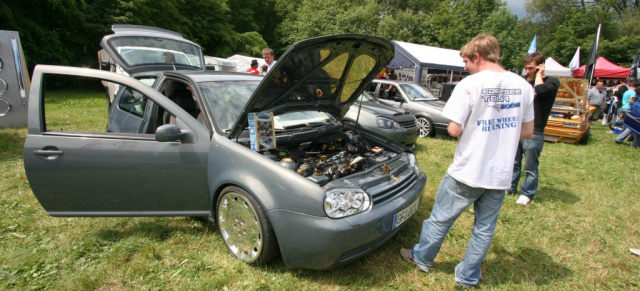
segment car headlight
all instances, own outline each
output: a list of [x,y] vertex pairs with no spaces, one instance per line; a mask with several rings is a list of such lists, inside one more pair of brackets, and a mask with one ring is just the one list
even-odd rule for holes
[[409,153],[407,153],[407,154],[409,161],[410,166],[414,169],[415,174],[419,176],[423,174],[422,170],[419,168],[417,160],[415,154]]
[[382,128],[391,129],[398,129],[402,128],[400,124],[393,120],[386,118],[381,117],[377,117],[376,119],[376,123],[378,127]]
[[372,207],[372,202],[368,193],[361,189],[357,188],[350,188],[348,189],[332,189],[327,192],[324,202],[324,209],[327,215],[332,218],[340,218],[353,215],[368,210]]
[[564,127],[576,128],[580,128],[580,123],[574,123],[568,122],[564,122]]

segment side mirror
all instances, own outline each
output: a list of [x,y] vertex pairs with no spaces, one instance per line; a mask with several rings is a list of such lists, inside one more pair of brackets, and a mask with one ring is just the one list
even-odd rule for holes
[[173,124],[166,124],[157,128],[155,135],[155,139],[160,142],[183,141],[187,137],[187,133],[182,132],[178,126]]
[[398,102],[402,102],[401,103],[405,101],[403,97],[401,96],[396,96],[398,95],[394,96],[394,101]]

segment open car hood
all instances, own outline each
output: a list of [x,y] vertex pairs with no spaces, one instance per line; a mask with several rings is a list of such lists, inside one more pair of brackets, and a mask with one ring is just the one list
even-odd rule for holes
[[364,89],[394,56],[394,48],[391,42],[374,36],[355,34],[340,34],[307,39],[292,45],[279,59],[260,84],[241,113],[229,136],[231,138],[236,136],[246,128],[248,113],[255,112],[270,111],[277,115],[283,113],[304,110],[315,110],[329,113],[335,117],[340,118],[348,111],[349,107],[360,95]]
[[[112,25],[113,34],[102,37],[101,46],[109,55],[114,62],[124,70],[127,74],[131,75],[142,72],[157,71],[180,70],[204,70],[205,68],[201,49],[199,45],[183,38],[181,34],[171,31],[153,27],[133,25]],[[174,60],[165,59],[164,54],[172,55]]]

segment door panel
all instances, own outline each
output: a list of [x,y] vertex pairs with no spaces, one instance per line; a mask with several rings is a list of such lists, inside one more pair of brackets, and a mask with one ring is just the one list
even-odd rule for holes
[[[209,215],[210,205],[206,172],[210,139],[208,130],[185,112],[156,91],[132,78],[101,71],[49,66],[40,66],[35,69],[29,105],[29,129],[23,153],[26,173],[35,196],[51,216],[146,216],[155,215],[176,216]],[[104,92],[93,94],[90,86],[84,86],[81,93],[73,94],[66,90],[52,90],[43,87],[45,78],[52,89],[67,82],[59,83],[67,77],[90,76],[81,80],[91,83],[98,77],[103,80],[116,82],[136,90],[158,104],[164,105],[169,112],[184,122],[178,123],[182,131],[190,134],[189,142],[157,142],[153,134],[106,132],[105,124],[108,116]],[[90,100],[92,96],[105,102],[96,104]],[[77,80],[66,84],[79,84]]]

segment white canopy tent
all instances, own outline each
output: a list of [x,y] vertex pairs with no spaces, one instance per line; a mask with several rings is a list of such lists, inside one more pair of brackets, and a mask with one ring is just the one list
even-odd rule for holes
[[263,58],[251,57],[237,54],[227,58],[227,60],[234,61],[236,64],[237,68],[237,72],[246,72],[251,66],[251,61],[255,59],[256,60],[257,60],[259,65],[258,69],[260,72],[260,68],[263,64],[267,64],[266,63]]
[[[457,81],[463,75],[467,75],[464,71],[464,63],[459,50],[441,48],[398,41],[392,41],[395,47],[395,57],[391,61],[387,67],[398,70],[406,71],[408,69],[414,72],[412,74],[416,83],[427,83],[424,77],[434,73],[448,75],[448,81]],[[454,73],[458,78],[454,80]]]
[[550,57],[545,60],[545,70],[544,74],[549,76],[562,77],[573,77],[572,72],[569,68],[563,66],[553,59],[553,58]]

